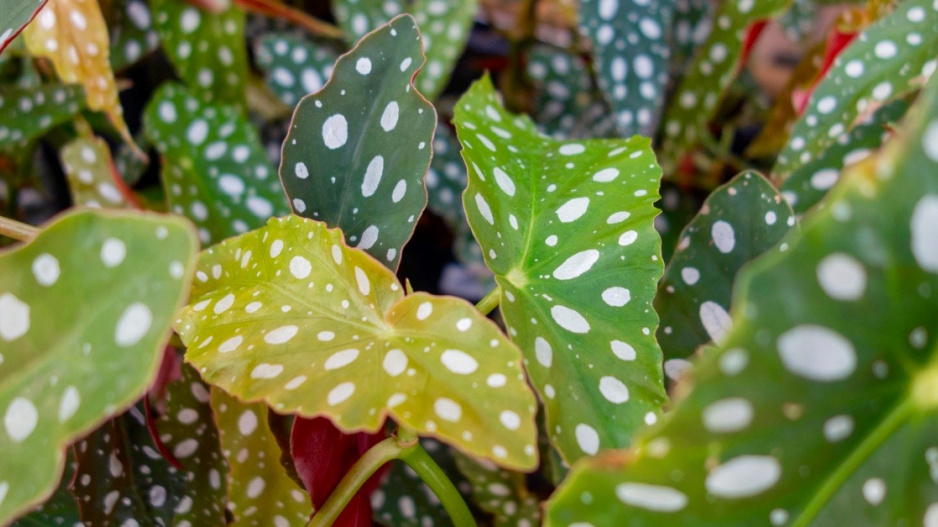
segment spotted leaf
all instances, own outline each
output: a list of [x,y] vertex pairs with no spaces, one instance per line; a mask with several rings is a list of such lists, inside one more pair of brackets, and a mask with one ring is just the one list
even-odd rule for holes
[[253,526],[288,525],[306,525],[312,512],[308,495],[294,480],[290,478],[279,463],[280,449],[266,422],[267,408],[264,404],[247,404],[213,387],[211,398],[221,436],[222,449],[226,454],[230,468],[228,475],[228,502],[238,525]]
[[257,62],[264,69],[267,84],[284,103],[292,107],[308,94],[318,92],[330,77],[338,54],[323,41],[312,41],[303,37],[286,33],[270,33],[257,40],[256,49]]
[[176,327],[189,347],[187,359],[199,368],[204,378],[246,401],[264,400],[281,413],[297,413],[305,417],[327,416],[345,431],[376,431],[388,414],[399,422],[505,466],[529,469],[536,466],[534,400],[524,380],[518,350],[501,334],[496,325],[478,313],[470,304],[455,298],[416,294],[405,297],[395,274],[364,253],[346,246],[341,231],[311,220],[290,216],[270,221],[266,228],[229,240],[203,253],[193,303],[183,311]]
[[[47,227],[34,241],[0,255],[0,337],[3,371],[0,377],[0,415],[4,416],[0,437],[0,496],[0,522],[5,522],[44,499],[54,489],[62,470],[65,446],[97,427],[104,419],[139,399],[155,376],[169,332],[170,317],[182,301],[191,273],[190,263],[196,249],[194,237],[184,220],[150,215],[85,211],[64,216]],[[93,298],[97,309],[87,309]]]
[[148,136],[163,158],[162,177],[167,190],[167,202],[173,212],[188,217],[198,225],[201,242],[207,244],[262,226],[269,217],[288,214],[281,187],[253,125],[233,106],[204,103],[185,88],[167,83],[154,95],[145,111],[144,124]]
[[232,6],[220,13],[209,13],[189,4],[184,0],[150,0],[155,24],[165,51],[180,77],[197,96],[206,101],[243,105],[247,73],[247,51],[244,39],[245,25],[245,13],[240,8]]
[[539,135],[530,120],[509,114],[500,105],[488,76],[475,84],[458,103],[455,122],[469,173],[469,185],[463,198],[468,220],[501,289],[501,309],[511,335],[524,352],[528,372],[545,405],[551,440],[568,462],[604,449],[625,446],[644,419],[653,419],[664,398],[662,384],[661,353],[653,335],[659,319],[650,305],[662,270],[660,239],[653,226],[660,174],[647,138],[561,142]]
[[[938,82],[931,82],[899,135],[875,161],[854,166],[818,209],[802,221],[802,233],[787,251],[764,256],[741,273],[732,312],[735,326],[722,345],[700,361],[689,378],[689,393],[677,403],[665,422],[642,436],[632,451],[590,461],[577,467],[550,503],[547,525],[570,525],[575,522],[658,525],[932,525],[938,516],[938,490],[933,477],[938,467],[937,397],[938,296],[938,172]],[[581,501],[588,489],[591,503]]]
[[52,525],[74,525],[80,523],[78,504],[69,489],[71,483],[74,477],[77,464],[69,448],[60,483],[51,497],[35,510],[20,518],[11,525],[15,527],[30,527]]
[[103,139],[92,137],[80,137],[65,145],[61,152],[62,165],[68,180],[70,194],[74,205],[95,208],[127,208],[133,201],[132,195],[115,170],[108,145]]
[[455,64],[466,45],[471,27],[478,8],[478,0],[448,1],[442,0],[338,0],[334,4],[336,16],[344,32],[349,45],[354,45],[356,41],[383,25],[396,16],[405,12],[413,15],[423,35],[423,44],[428,66],[417,74],[416,88],[431,101],[441,94],[449,79]]
[[903,96],[921,87],[934,71],[938,62],[933,51],[938,44],[938,14],[933,3],[925,0],[912,0],[896,5],[895,11],[871,24],[845,49],[838,55],[828,73],[813,92],[807,108],[801,118],[794,124],[789,141],[780,154],[771,174],[779,181],[783,181],[804,165],[818,158],[823,152],[886,102]]
[[679,79],[685,72],[688,67],[688,63],[693,57],[695,50],[705,43],[712,28],[714,4],[708,0],[674,0],[673,31],[672,36],[673,40],[670,59],[671,71],[674,79]]
[[112,0],[109,11],[105,13],[110,31],[111,52],[110,57],[112,68],[116,70],[122,69],[135,63],[143,57],[159,48],[159,36],[154,26],[152,13],[147,0]]
[[802,214],[818,203],[838,180],[842,171],[845,166],[861,161],[878,149],[889,134],[889,127],[904,115],[910,104],[905,100],[900,99],[888,103],[881,107],[858,123],[819,155],[796,169],[782,183],[780,189],[783,195],[797,214]]
[[114,75],[109,61],[110,47],[108,30],[98,2],[79,0],[56,0],[45,5],[37,16],[35,21],[24,29],[25,41],[30,52],[35,56],[48,58],[54,66],[60,80],[66,84],[80,84],[84,87],[88,109],[105,112],[114,127],[129,145],[134,143],[124,119]]
[[430,164],[431,144],[436,123],[435,109],[411,85],[414,74],[424,62],[417,28],[411,16],[401,16],[367,36],[352,51],[338,59],[331,79],[321,91],[302,100],[297,108],[284,145],[280,174],[283,185],[296,213],[342,229],[349,241],[396,270],[402,248],[410,237],[427,201],[424,177]]
[[582,57],[564,50],[545,45],[534,45],[531,50],[528,59],[527,69],[535,84],[536,96],[536,109],[535,120],[546,134],[558,139],[569,139],[611,136],[616,134],[616,121],[603,97],[602,92],[595,86],[586,62]]
[[38,13],[40,9],[44,6],[47,0],[0,0],[0,35],[0,52],[2,52],[9,44]]
[[527,490],[524,475],[501,469],[489,462],[476,460],[467,456],[456,454],[456,464],[459,469],[469,480],[476,503],[484,510],[494,516],[493,527],[537,526],[541,521],[540,501]]
[[625,0],[581,0],[579,30],[592,40],[592,53],[600,87],[615,114],[619,131],[624,137],[638,133],[651,136],[657,127],[668,81],[669,31],[674,13],[673,1],[657,2],[636,2]]
[[85,97],[83,89],[76,85],[49,84],[40,87],[32,88],[22,88],[6,87],[0,88],[0,150],[10,150],[23,147],[42,136],[52,128],[69,121],[85,107]]
[[[733,327],[729,315],[732,286],[738,271],[746,263],[776,245],[795,223],[794,215],[789,205],[766,179],[756,172],[746,171],[710,195],[698,214],[683,231],[675,253],[666,270],[655,300],[655,308],[662,318],[657,337],[667,360],[664,365],[667,376],[675,381],[687,364],[686,360],[702,345],[711,341],[721,344]],[[787,245],[782,245],[779,250],[787,250]]]
[[696,144],[704,133],[710,133],[707,127],[726,91],[736,78],[746,59],[747,46],[762,27],[760,23],[783,12],[791,0],[731,0],[720,3],[714,16],[714,23],[705,44],[698,47],[693,59],[680,83],[663,120],[664,134],[663,154],[669,162],[679,159]]

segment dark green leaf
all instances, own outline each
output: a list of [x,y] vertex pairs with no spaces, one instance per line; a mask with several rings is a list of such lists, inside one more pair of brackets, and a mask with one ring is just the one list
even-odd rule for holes
[[427,201],[424,177],[430,164],[431,144],[436,123],[436,111],[414,88],[411,82],[414,74],[423,64],[420,35],[411,16],[401,16],[369,35],[337,62],[332,77],[323,90],[302,100],[298,106],[283,148],[283,158],[280,170],[281,180],[296,214],[342,228],[348,242],[364,250],[393,269],[397,268],[401,250],[410,237]]
[[331,76],[334,64],[338,56],[334,49],[322,41],[312,41],[303,37],[286,33],[270,33],[257,40],[256,47],[257,62],[265,71],[266,82],[275,94],[286,104],[292,107],[308,94],[318,92]]
[[18,88],[6,87],[0,88],[0,150],[9,150],[23,147],[28,143],[42,136],[52,128],[69,121],[85,107],[85,92],[79,85],[70,85],[48,84],[37,88]]
[[146,0],[111,0],[110,10],[107,15],[110,32],[111,53],[110,58],[112,68],[116,70],[122,69],[135,63],[144,56],[156,50],[159,46],[159,37],[154,26],[152,13]]
[[456,453],[456,463],[459,469],[469,480],[475,500],[481,508],[495,517],[492,526],[497,527],[515,527],[540,525],[541,518],[540,501],[527,491],[525,480],[526,475],[501,469],[491,463],[475,459]]

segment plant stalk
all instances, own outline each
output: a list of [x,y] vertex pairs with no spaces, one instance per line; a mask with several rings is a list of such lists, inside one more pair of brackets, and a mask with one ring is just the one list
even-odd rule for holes
[[488,315],[490,313],[499,305],[501,294],[499,285],[497,286],[481,300],[475,306],[478,311],[484,315]]
[[23,242],[28,242],[35,238],[39,231],[39,229],[23,223],[18,222],[9,218],[4,217],[0,217],[0,234]]
[[398,444],[397,439],[392,437],[384,440],[367,451],[352,467],[345,475],[324,504],[314,515],[307,525],[311,527],[331,527],[353,497],[369,478],[384,464],[400,456],[402,449]]
[[444,507],[453,523],[454,527],[476,527],[477,525],[471,512],[459,492],[442,470],[417,442],[413,447],[403,450],[399,458],[413,469],[435,494]]

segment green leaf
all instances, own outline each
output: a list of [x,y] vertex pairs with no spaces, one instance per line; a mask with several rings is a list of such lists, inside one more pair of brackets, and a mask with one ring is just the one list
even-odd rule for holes
[[747,32],[755,23],[778,15],[783,12],[791,0],[734,0],[720,3],[714,16],[714,23],[705,44],[697,47],[696,53],[673,97],[673,103],[669,105],[663,121],[665,138],[662,149],[669,162],[678,160],[697,143],[702,135],[710,133],[707,127],[714,116],[725,93],[735,80],[742,66],[743,52]]
[[938,43],[938,21],[932,1],[910,0],[897,5],[894,12],[872,23],[839,55],[823,80],[814,91],[803,115],[794,125],[788,142],[780,154],[772,172],[774,178],[782,182],[804,165],[817,158],[867,116],[889,101],[899,98],[921,87],[938,66],[934,51]]
[[662,239],[662,248],[663,258],[666,263],[670,262],[682,231],[693,218],[699,210],[703,200],[696,193],[686,192],[680,187],[674,183],[662,182],[660,192],[663,199],[655,205],[661,210],[661,214],[655,218],[655,226]]
[[346,36],[347,43],[351,46],[368,33],[387,23],[394,17],[405,12],[413,15],[423,35],[423,43],[428,66],[417,74],[416,87],[430,100],[434,100],[442,93],[452,73],[453,68],[466,45],[473,22],[478,9],[478,0],[464,0],[456,2],[447,2],[435,0],[338,0],[334,3],[335,13]]
[[48,226],[34,241],[0,255],[0,335],[2,363],[0,374],[0,413],[4,418],[0,437],[0,496],[0,522],[6,522],[44,499],[54,489],[62,470],[65,446],[89,432],[109,416],[130,405],[142,395],[157,372],[173,311],[181,304],[189,281],[196,242],[187,221],[176,218],[150,215],[85,211],[66,215]]
[[218,389],[212,388],[211,403],[217,417],[223,450],[231,468],[227,476],[229,505],[238,525],[251,526],[292,525],[306,525],[312,512],[308,493],[289,477],[279,462],[280,449],[266,422],[267,408],[264,404],[246,404]]
[[[938,236],[938,82],[930,82],[906,125],[875,162],[854,166],[818,209],[802,222],[802,236],[787,251],[768,254],[741,273],[733,310],[735,327],[721,347],[703,358],[688,380],[691,391],[678,403],[663,425],[646,433],[631,452],[580,464],[551,502],[548,525],[595,524],[672,525],[932,525],[938,516],[938,490],[932,476],[938,468],[938,418],[938,318]],[[582,502],[583,492],[589,492],[589,506]]]
[[146,0],[112,0],[110,10],[105,13],[109,27],[111,48],[110,58],[112,68],[116,70],[122,69],[135,63],[144,56],[158,49],[160,45],[159,36],[154,26],[152,12]]
[[265,70],[265,77],[267,84],[284,103],[292,107],[308,94],[318,92],[330,77],[338,54],[324,41],[312,41],[304,37],[282,32],[280,33],[269,33],[257,40],[255,49],[258,65]]
[[266,228],[229,240],[203,253],[192,302],[181,314],[176,328],[188,346],[187,358],[208,381],[249,402],[264,400],[280,413],[297,413],[305,417],[327,416],[345,431],[377,430],[389,414],[398,422],[505,466],[529,469],[536,466],[534,400],[525,382],[517,350],[492,323],[463,300],[417,293],[406,297],[394,273],[364,253],[345,246],[341,231],[311,220],[290,216],[270,221]]
[[674,5],[673,40],[670,59],[672,79],[679,79],[684,75],[688,67],[688,62],[692,59],[696,49],[705,43],[712,28],[714,4],[708,0],[675,0]]
[[45,4],[47,0],[0,0],[0,52],[2,52],[8,45],[20,32],[36,15]]
[[36,88],[17,88],[5,86],[0,89],[0,150],[10,150],[24,147],[28,143],[39,138],[54,127],[69,121],[77,114],[85,108],[85,91],[78,85],[47,84]]
[[796,169],[781,183],[780,190],[782,194],[797,214],[802,214],[818,203],[838,180],[844,167],[862,160],[879,148],[888,135],[889,127],[904,115],[909,105],[908,101],[900,99],[887,103],[855,126],[817,156]]
[[424,62],[417,28],[411,16],[401,16],[369,35],[337,62],[332,77],[323,90],[302,100],[298,106],[284,144],[280,173],[282,183],[296,213],[342,229],[349,241],[396,270],[401,250],[412,234],[417,220],[427,203],[424,177],[430,164],[431,144],[436,123],[436,111],[414,88],[410,81]]
[[527,72],[535,80],[536,98],[535,106],[536,110],[535,120],[546,134],[558,139],[612,136],[616,134],[616,121],[601,93],[593,83],[591,74],[584,59],[578,55],[548,45],[534,45],[531,50],[528,59]]
[[540,503],[536,496],[529,493],[526,487],[524,475],[499,468],[491,463],[474,459],[457,453],[456,464],[460,471],[470,480],[475,501],[481,508],[495,517],[492,523],[494,527],[534,526],[540,525],[541,519]]
[[529,377],[544,401],[551,440],[568,462],[609,448],[627,445],[634,430],[646,419],[652,419],[664,400],[660,351],[654,337],[658,320],[651,303],[662,268],[659,237],[653,226],[660,174],[647,138],[561,142],[540,136],[529,119],[508,114],[498,102],[491,82],[487,77],[476,83],[458,103],[455,120],[469,174],[469,186],[463,198],[468,220],[501,289],[501,309],[511,335],[524,352]]
[[71,450],[69,448],[61,480],[57,488],[50,498],[38,508],[25,516],[21,517],[13,523],[13,527],[34,527],[75,525],[80,523],[78,504],[70,491],[69,486],[75,475],[76,463]]
[[[62,163],[68,182],[73,205],[94,208],[127,208],[129,204],[127,198],[118,185],[124,186],[123,181],[116,178],[108,145],[103,139],[95,137],[79,137],[66,144],[61,151]],[[128,192],[125,186],[123,192]]]
[[599,86],[616,115],[619,132],[624,136],[636,134],[652,135],[657,128],[669,78],[668,61],[670,52],[669,33],[673,17],[673,2],[635,2],[620,0],[582,0],[579,12],[579,29],[592,40],[592,55],[597,73]]
[[180,77],[193,92],[203,100],[244,106],[247,75],[247,51],[244,39],[245,27],[245,12],[236,6],[218,13],[210,13],[190,5],[185,0],[151,0],[151,6],[157,30],[164,50]]
[[162,176],[166,190],[167,202],[172,211],[192,219],[199,228],[200,239],[207,244],[262,226],[268,218],[288,213],[280,184],[253,126],[235,107],[201,102],[187,88],[167,83],[154,95],[145,111],[144,124],[147,134],[163,158]]
[[[665,373],[673,380],[677,379],[688,358],[702,345],[711,341],[720,344],[733,327],[729,316],[732,287],[738,271],[746,263],[776,245],[796,222],[789,205],[766,179],[757,172],[746,171],[710,194],[699,213],[683,231],[675,253],[658,288],[654,306],[661,317],[658,340],[665,355]],[[779,250],[786,250],[788,245],[782,245]]]

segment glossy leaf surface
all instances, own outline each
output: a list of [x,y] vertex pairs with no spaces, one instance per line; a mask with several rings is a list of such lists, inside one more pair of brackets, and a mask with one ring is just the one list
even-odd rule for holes
[[179,76],[194,93],[203,100],[238,105],[243,105],[247,75],[247,52],[244,40],[245,24],[245,13],[239,8],[233,6],[219,13],[211,13],[200,9],[182,0],[151,0],[150,4],[163,48]]
[[[936,361],[938,262],[938,142],[938,83],[931,82],[899,134],[876,160],[853,167],[817,210],[802,221],[802,235],[787,252],[762,257],[741,276],[733,311],[735,327],[718,350],[708,354],[693,372],[686,395],[662,425],[644,435],[631,453],[616,454],[578,466],[551,504],[548,525],[570,525],[576,522],[658,525],[663,523],[705,525],[931,525],[938,516],[938,490],[933,479],[938,459],[936,446],[938,366]],[[587,506],[580,500],[587,487],[593,502]]]
[[[81,212],[65,216],[48,226],[33,242],[0,255],[0,338],[3,367],[0,377],[0,413],[3,417],[0,446],[5,454],[0,461],[0,521],[6,521],[45,498],[55,487],[62,470],[65,446],[95,428],[106,418],[140,398],[157,372],[173,311],[181,304],[191,271],[196,242],[187,223],[179,219],[149,215]],[[97,309],[87,309],[93,300]]]
[[289,525],[306,525],[312,510],[307,493],[287,475],[279,462],[280,451],[275,438],[266,423],[267,407],[263,404],[246,404],[216,388],[212,388],[211,403],[215,413],[221,437],[222,450],[226,453],[230,469],[227,476],[229,505],[238,525],[252,526]]
[[45,5],[32,24],[24,30],[25,41],[30,52],[35,56],[48,58],[52,63],[61,82],[65,84],[80,84],[84,87],[89,109],[105,112],[114,127],[129,145],[134,143],[125,122],[114,75],[109,60],[110,46],[108,29],[97,1],[57,0]]
[[147,134],[163,158],[162,177],[167,190],[167,202],[173,212],[188,217],[198,225],[201,242],[208,244],[262,226],[269,217],[288,214],[280,183],[252,124],[233,106],[204,103],[180,85],[166,84],[153,96],[145,112],[145,126]]
[[300,102],[284,145],[280,176],[295,213],[342,229],[349,243],[364,250],[393,269],[397,268],[400,254],[427,202],[424,178],[430,163],[431,143],[436,123],[435,109],[414,88],[410,81],[423,63],[420,35],[412,17],[401,16],[371,34],[337,62],[332,77],[323,90]]
[[540,136],[530,120],[507,113],[498,102],[491,82],[487,77],[476,83],[458,103],[455,122],[469,173],[469,186],[463,198],[468,220],[501,289],[501,309],[511,335],[524,352],[529,376],[545,404],[551,440],[568,462],[628,443],[632,432],[647,418],[652,419],[663,401],[661,354],[654,337],[658,319],[651,305],[662,270],[660,239],[653,226],[660,174],[647,138],[561,142]]
[[794,215],[788,204],[768,181],[760,173],[747,171],[711,193],[698,214],[681,234],[677,249],[669,263],[655,299],[655,307],[661,318],[658,340],[665,355],[665,371],[669,378],[676,379],[685,362],[700,346],[711,341],[720,344],[732,329],[732,322],[729,317],[731,294],[737,273],[744,264],[776,245],[794,225]]
[[394,274],[364,253],[346,246],[340,230],[329,230],[320,222],[292,216],[271,220],[266,228],[229,240],[203,253],[193,298],[175,326],[189,347],[187,359],[199,368],[205,379],[248,401],[266,400],[276,411],[297,413],[305,417],[327,416],[344,431],[376,431],[387,415],[411,427],[506,466],[528,469],[536,465],[533,397],[524,381],[518,351],[496,326],[463,300],[417,293],[406,297]]
[[840,53],[823,81],[817,86],[801,119],[793,127],[790,140],[779,156],[772,173],[777,180],[784,181],[795,171],[819,156],[853,128],[862,117],[871,114],[883,104],[921,87],[938,66],[934,51],[938,43],[938,11],[931,1],[911,0],[897,5],[893,13],[874,22],[855,39],[852,44]]
[[673,1],[653,2],[636,2],[625,0],[582,0],[580,8],[580,30],[592,40],[592,53],[600,87],[617,117],[618,130],[623,137],[637,134],[652,135],[657,127],[669,77],[668,60],[670,55],[669,32],[674,12]]
[[45,134],[53,127],[69,121],[85,107],[85,95],[83,89],[76,85],[65,85],[51,84],[35,88],[14,88],[8,87],[0,88],[0,150],[8,150],[23,146]]

